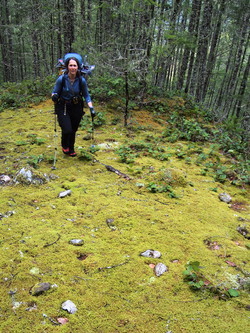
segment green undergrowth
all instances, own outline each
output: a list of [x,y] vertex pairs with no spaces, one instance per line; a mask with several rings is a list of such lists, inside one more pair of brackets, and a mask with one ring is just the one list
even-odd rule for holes
[[[52,102],[16,111],[10,110],[1,113],[0,156],[1,164],[0,175],[9,175],[11,183],[0,183],[0,222],[0,281],[1,285],[0,328],[2,332],[96,332],[104,333],[127,332],[246,332],[249,325],[249,253],[250,241],[236,229],[240,226],[249,230],[249,186],[240,159],[229,152],[223,152],[220,141],[208,140],[201,129],[208,126],[200,121],[199,128],[200,137],[190,135],[169,140],[172,125],[160,107],[157,118],[148,105],[145,109],[131,111],[128,128],[123,127],[123,114],[102,105],[96,105],[96,110],[102,113],[93,131],[89,115],[85,115],[81,129],[77,132],[76,145],[78,157],[72,158],[62,154],[60,148],[60,129],[55,124]],[[41,182],[36,184],[14,183],[17,174],[23,167],[33,172]],[[42,295],[33,296],[30,289],[39,282],[49,282],[52,287]],[[74,302],[78,310],[74,315],[61,309],[61,304],[67,300]],[[160,262],[168,266],[168,271],[157,277],[152,267]],[[148,249],[153,249],[161,252],[161,257],[157,259],[139,256]],[[232,202],[228,204],[219,200],[220,193],[228,193],[232,198]],[[81,247],[70,244],[71,239],[81,239],[85,242]],[[168,113],[182,102],[170,100]],[[63,325],[54,325],[58,318],[67,318],[68,322]],[[59,193],[71,189],[70,195],[60,198]],[[209,134],[216,130],[209,128]]]

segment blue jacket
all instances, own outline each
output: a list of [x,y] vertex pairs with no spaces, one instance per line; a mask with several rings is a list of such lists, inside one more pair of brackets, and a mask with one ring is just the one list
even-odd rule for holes
[[[75,78],[73,85],[71,85],[68,75],[69,74],[64,74],[60,76],[59,76],[57,80],[53,89],[52,93],[55,93],[59,95],[59,97],[66,101],[70,101],[75,96],[77,96],[82,95],[87,103],[91,102],[91,98],[88,91],[87,83],[84,77],[80,76]],[[82,82],[79,81],[82,80]]]

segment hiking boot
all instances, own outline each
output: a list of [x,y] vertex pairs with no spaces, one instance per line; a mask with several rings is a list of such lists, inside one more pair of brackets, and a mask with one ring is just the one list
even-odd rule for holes
[[69,148],[63,148],[62,146],[62,150],[64,154],[69,154],[70,151]]
[[74,157],[78,155],[76,153],[75,151],[71,151],[68,153],[70,157]]

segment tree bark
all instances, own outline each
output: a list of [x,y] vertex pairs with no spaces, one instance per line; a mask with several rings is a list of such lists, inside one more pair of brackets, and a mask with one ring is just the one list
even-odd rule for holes
[[64,39],[64,53],[72,52],[73,51],[74,33],[75,16],[74,13],[74,0],[63,0],[63,6],[64,12],[63,17],[62,24]]

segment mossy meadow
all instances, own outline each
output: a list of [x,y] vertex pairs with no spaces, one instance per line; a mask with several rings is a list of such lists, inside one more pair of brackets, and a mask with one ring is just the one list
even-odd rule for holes
[[[60,128],[56,125],[52,102],[48,100],[37,105],[1,112],[0,151],[1,170],[0,175],[9,177],[9,181],[1,181],[0,225],[1,235],[0,281],[1,285],[0,328],[1,332],[77,332],[81,333],[150,332],[164,333],[169,332],[245,332],[249,331],[250,303],[249,297],[250,281],[249,252],[249,186],[246,167],[240,168],[236,156],[237,144],[233,141],[225,154],[217,136],[220,131],[210,122],[205,123],[198,117],[192,120],[194,110],[183,109],[185,101],[180,98],[172,98],[163,103],[155,100],[153,105],[145,104],[130,111],[129,124],[124,127],[122,110],[106,103],[95,104],[99,122],[92,131],[90,118],[87,111],[81,128],[77,133],[76,145],[77,157],[73,158],[62,154],[60,147]],[[17,176],[22,167],[44,181],[36,184],[17,181]],[[32,288],[39,283],[49,283],[51,287],[37,296],[32,293]],[[60,307],[67,300],[71,300],[78,310],[72,315]],[[159,251],[161,258],[144,257],[140,254],[149,249]],[[164,263],[168,270],[157,277],[154,268],[157,263]],[[229,204],[219,199],[220,193],[227,193],[233,199]],[[187,117],[180,128],[180,119],[176,120],[177,114],[186,112]],[[84,240],[80,247],[70,242],[75,239]],[[214,141],[207,140],[206,133],[213,133]],[[59,197],[60,192],[70,190],[70,195]],[[239,232],[239,227],[247,230],[245,234]]]

